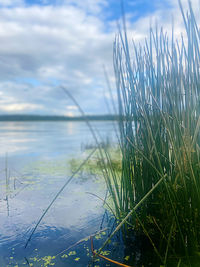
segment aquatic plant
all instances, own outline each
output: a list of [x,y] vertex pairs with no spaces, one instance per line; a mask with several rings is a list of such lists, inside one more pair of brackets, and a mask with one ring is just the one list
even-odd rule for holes
[[[99,154],[98,150],[96,151],[91,159],[89,159],[78,175],[82,174],[87,174],[85,178],[83,179],[91,179],[91,175],[92,175],[101,180],[102,174],[102,168],[103,162],[104,159],[105,167],[109,169],[110,165],[111,165],[114,171],[119,174],[121,173],[121,152],[118,146],[113,146],[111,147],[104,146],[103,149],[106,149],[107,153],[108,153],[110,158],[110,162],[108,162],[105,156],[102,161],[102,159]],[[69,161],[69,165],[72,172],[74,172],[80,164],[80,159],[76,158],[73,158]],[[84,151],[86,152],[84,153],[89,153],[92,149],[88,149]]]
[[172,257],[176,259],[179,266],[183,260],[191,267],[191,256],[198,255],[200,244],[200,111],[200,33],[192,7],[189,1],[189,10],[186,15],[179,0],[180,10],[182,14],[186,35],[177,41],[172,30],[171,38],[164,32],[163,28],[154,30],[150,27],[149,38],[144,45],[137,45],[133,43],[133,51],[130,50],[126,30],[125,21],[123,30],[119,32],[114,44],[114,68],[115,72],[119,107],[119,117],[120,143],[122,155],[122,170],[120,182],[116,181],[111,170],[111,176],[106,177],[107,185],[115,207],[115,214],[121,223],[117,228],[118,230],[124,227],[126,233],[131,231],[140,235],[146,235],[162,264],[167,264]]

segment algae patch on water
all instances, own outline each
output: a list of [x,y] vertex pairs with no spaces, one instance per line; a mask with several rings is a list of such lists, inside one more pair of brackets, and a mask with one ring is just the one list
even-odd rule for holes
[[57,175],[62,176],[68,174],[69,168],[68,160],[66,159],[55,159],[53,160],[39,160],[31,163],[26,166],[23,171],[26,172],[30,172],[30,170],[33,174],[48,175],[52,176]]
[[[108,170],[111,166],[113,170],[114,171],[119,174],[120,173],[122,168],[121,165],[121,157],[122,159],[121,152],[119,148],[120,147],[112,146],[114,147],[109,147],[109,149],[105,151],[103,149],[103,153],[104,157],[102,159],[102,155],[99,154],[99,149],[95,152],[93,157],[89,159],[85,165],[83,167],[81,171],[81,174],[83,174],[87,173],[96,177],[101,177],[102,175],[102,169],[104,168],[108,168]],[[80,166],[82,159],[80,158],[73,158],[69,161],[69,165],[72,172],[76,172],[74,171]],[[86,150],[85,154],[86,153],[90,153],[91,150]]]

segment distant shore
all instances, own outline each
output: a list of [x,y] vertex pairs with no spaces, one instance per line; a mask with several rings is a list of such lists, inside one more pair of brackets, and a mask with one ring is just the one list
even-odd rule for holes
[[61,116],[43,115],[0,115],[0,121],[83,121],[87,119],[87,120],[100,121],[112,121],[120,119],[118,115],[94,115],[78,116],[74,117],[68,116]]

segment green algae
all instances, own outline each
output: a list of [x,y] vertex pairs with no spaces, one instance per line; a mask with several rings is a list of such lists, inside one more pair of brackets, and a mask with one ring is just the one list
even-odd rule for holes
[[55,265],[55,262],[53,262],[56,258],[56,256],[52,256],[48,255],[49,256],[39,257],[32,257],[31,256],[30,261],[33,261],[28,264],[31,266],[35,266],[33,265],[37,262],[40,263],[42,267],[53,266]]
[[107,256],[110,255],[111,252],[109,251],[102,251],[99,253],[103,256]]
[[54,265],[56,264],[51,261],[55,259],[55,256],[46,256],[41,259],[44,261],[44,267],[48,266],[49,265],[53,266]]
[[[102,175],[102,161],[104,160],[106,165],[108,165],[108,163],[106,157],[106,155],[104,159],[102,159],[99,155],[97,150],[92,158],[88,160],[88,161],[84,166],[82,170],[82,173],[87,173],[99,176],[101,177]],[[121,153],[118,147],[111,147],[105,152],[109,154],[110,160],[109,164],[112,164],[110,165],[105,167],[112,167],[112,168],[116,173],[120,173],[121,171],[121,157],[122,159]],[[81,162],[81,158],[74,158],[69,161],[70,168],[72,172],[76,170],[77,169]],[[86,152],[89,153],[89,150]]]
[[130,256],[125,256],[126,257],[124,258],[127,262],[130,258]]
[[68,254],[68,256],[76,255],[76,251],[70,251]]

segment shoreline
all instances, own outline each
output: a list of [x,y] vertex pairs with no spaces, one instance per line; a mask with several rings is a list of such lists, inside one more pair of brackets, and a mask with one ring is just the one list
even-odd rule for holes
[[22,121],[24,122],[33,121],[83,121],[87,120],[92,121],[115,121],[119,120],[119,116],[117,115],[87,115],[83,117],[83,116],[70,117],[68,116],[61,116],[43,115],[0,115],[0,122]]

